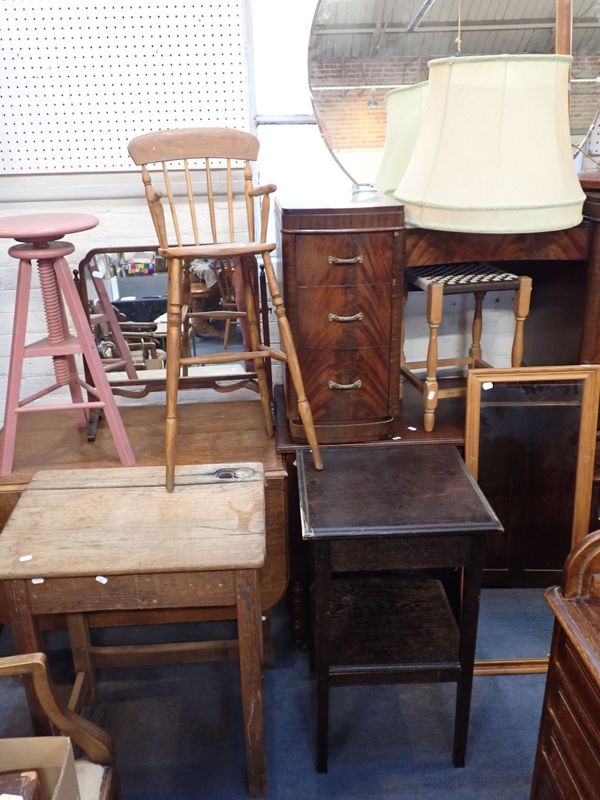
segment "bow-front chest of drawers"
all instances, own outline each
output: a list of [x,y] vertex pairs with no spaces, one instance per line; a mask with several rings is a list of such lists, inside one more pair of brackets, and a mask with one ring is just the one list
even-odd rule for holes
[[[399,414],[399,382],[402,312],[402,273],[404,261],[403,205],[381,198],[367,201],[358,199],[322,208],[280,203],[277,210],[281,237],[279,253],[282,258],[285,302],[297,349],[307,396],[310,402],[320,443],[368,441],[390,437],[392,421]],[[293,388],[288,380],[286,387],[286,410],[292,438],[296,441],[305,440]]]

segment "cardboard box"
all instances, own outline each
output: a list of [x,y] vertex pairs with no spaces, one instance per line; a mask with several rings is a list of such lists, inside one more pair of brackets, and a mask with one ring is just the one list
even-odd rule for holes
[[51,800],[80,800],[72,746],[69,738],[59,736],[47,737],[0,739],[0,772],[8,772],[20,770],[36,770],[40,775],[43,788],[47,797]]

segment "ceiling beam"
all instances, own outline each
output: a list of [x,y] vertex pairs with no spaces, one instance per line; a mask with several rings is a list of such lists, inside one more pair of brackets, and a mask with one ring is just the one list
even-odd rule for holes
[[416,13],[410,21],[406,29],[407,33],[412,33],[416,28],[419,24],[422,18],[427,14],[437,0],[423,0],[422,4]]
[[[492,20],[484,20],[477,22],[462,22],[461,29],[470,31],[507,30],[548,29],[554,27],[554,19],[528,19],[511,22]],[[353,24],[346,26],[327,27],[323,26],[315,27],[311,33],[316,36],[347,35],[353,34],[374,35],[374,26],[369,23],[362,25]],[[444,21],[442,22],[433,22],[419,27],[416,33],[429,32],[449,32],[456,31],[456,21]],[[580,29],[587,28],[594,29],[600,27],[598,18],[575,21],[572,27]],[[385,27],[385,34],[407,34],[407,28],[401,25],[389,25]]]

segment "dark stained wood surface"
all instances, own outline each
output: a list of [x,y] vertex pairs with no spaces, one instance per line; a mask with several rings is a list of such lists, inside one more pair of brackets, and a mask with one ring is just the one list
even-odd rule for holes
[[344,669],[336,669],[336,665],[359,666],[376,665],[382,667],[389,666],[386,677],[396,668],[405,676],[408,670],[429,663],[432,670],[444,668],[458,672],[460,665],[458,659],[458,627],[442,585],[438,580],[421,577],[406,578],[401,576],[386,578],[369,576],[349,577],[333,578],[331,597],[331,674],[342,677]]
[[[404,682],[457,681],[457,693],[453,761],[456,767],[464,765],[468,725],[485,530],[498,530],[500,524],[479,491],[454,446],[427,444],[408,448],[393,445],[365,447],[343,446],[322,448],[325,466],[319,481],[307,468],[306,452],[297,451],[299,497],[304,539],[310,543],[313,557],[313,635],[317,688],[317,770],[328,770],[329,686]],[[462,592],[457,591],[456,574],[461,576]]]
[[501,530],[502,526],[468,471],[456,448],[446,445],[432,445],[417,447],[396,447],[355,448],[351,446],[323,449],[325,468],[320,474],[312,470],[306,453],[300,450],[297,455],[299,488],[303,515],[303,537],[310,540],[323,537],[350,536],[358,537],[370,534],[426,533]]

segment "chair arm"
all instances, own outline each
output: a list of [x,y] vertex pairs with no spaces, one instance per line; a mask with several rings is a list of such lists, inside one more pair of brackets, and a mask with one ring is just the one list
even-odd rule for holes
[[270,194],[277,190],[277,186],[273,184],[266,184],[262,186],[255,187],[250,191],[248,193],[250,197],[257,197]]
[[96,763],[108,765],[112,763],[112,744],[110,736],[96,725],[62,706],[56,696],[48,670],[47,656],[43,653],[33,653],[0,658],[0,677],[18,675],[31,677],[35,695],[42,709],[56,729],[67,736],[83,750],[90,760]]

